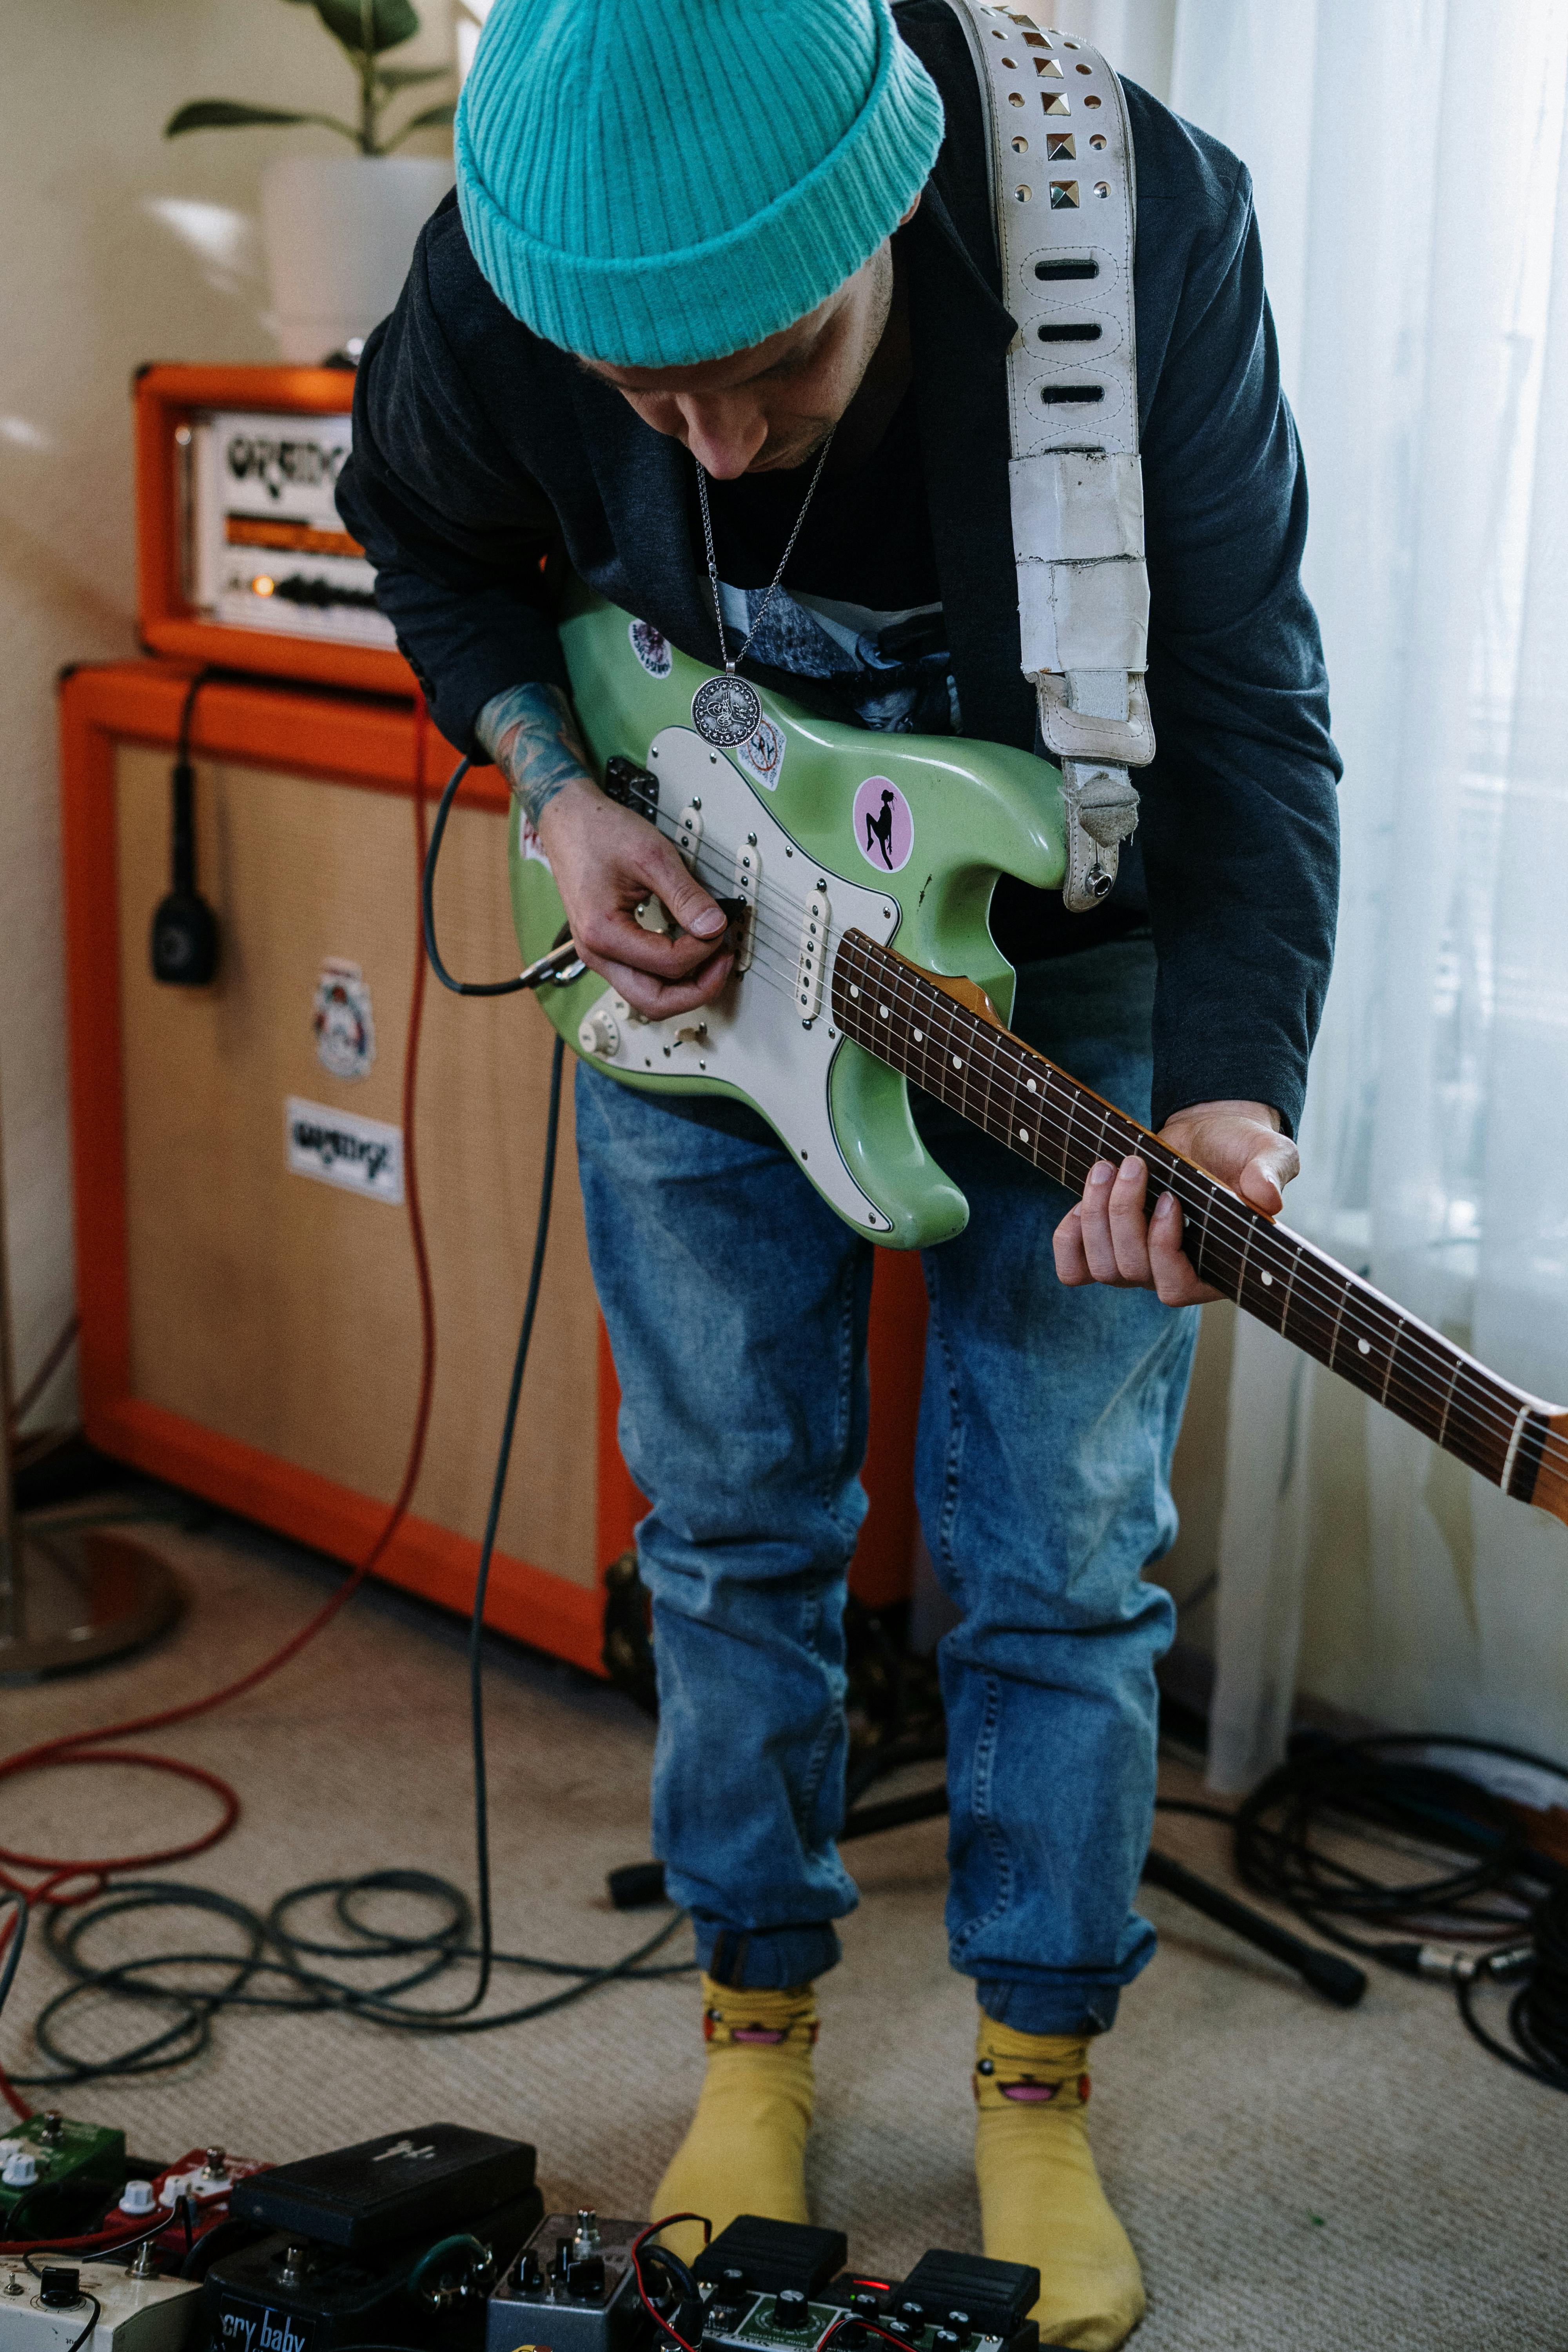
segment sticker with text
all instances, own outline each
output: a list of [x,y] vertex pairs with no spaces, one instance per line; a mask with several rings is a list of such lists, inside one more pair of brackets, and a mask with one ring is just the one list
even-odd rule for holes
[[786,740],[783,730],[773,721],[764,717],[748,740],[735,749],[733,756],[745,773],[764,788],[771,791],[776,789],[785,751]]
[[404,1202],[402,1129],[396,1127],[301,1098],[288,1097],[285,1102],[286,1163],[289,1171],[395,1206]]
[[896,873],[906,865],[912,852],[914,832],[912,815],[903,793],[884,776],[870,776],[862,782],[855,797],[853,820],[858,847],[864,858],[879,872]]

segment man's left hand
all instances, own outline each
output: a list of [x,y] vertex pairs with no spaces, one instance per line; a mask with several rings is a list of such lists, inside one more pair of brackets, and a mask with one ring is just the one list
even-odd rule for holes
[[[1163,1303],[1172,1306],[1210,1302],[1224,1295],[1200,1281],[1183,1248],[1181,1207],[1173,1195],[1163,1192],[1149,1210],[1147,1164],[1134,1154],[1118,1164],[1101,1160],[1091,1170],[1083,1201],[1062,1220],[1053,1238],[1058,1277],[1068,1287],[1090,1284],[1153,1287]],[[1271,1218],[1280,1211],[1284,1187],[1300,1171],[1295,1144],[1281,1133],[1279,1115],[1266,1105],[1245,1101],[1224,1101],[1194,1106],[1173,1115],[1159,1138]]]

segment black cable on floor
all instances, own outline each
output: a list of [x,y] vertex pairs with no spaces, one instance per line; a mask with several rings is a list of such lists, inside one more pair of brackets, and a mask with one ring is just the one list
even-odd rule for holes
[[[1381,1735],[1346,1741],[1300,1738],[1287,1760],[1242,1801],[1234,1817],[1237,1872],[1249,1887],[1288,1906],[1329,1940],[1398,1972],[1449,1981],[1468,2030],[1490,2053],[1547,2087],[1568,2091],[1568,1867],[1532,1844],[1520,1812],[1463,1769],[1435,1758],[1472,1756],[1518,1765],[1568,1783],[1568,1769],[1555,1760],[1510,1745],[1466,1737],[1418,1733]],[[1511,2047],[1488,2027],[1479,2007],[1482,1989],[1515,1985],[1505,2013]],[[1412,1866],[1401,1874],[1363,1860],[1368,1848],[1404,1854]]]
[[[480,1554],[470,1625],[468,1659],[478,1913],[459,1887],[436,1874],[397,1868],[310,1881],[279,1896],[265,1916],[239,1899],[203,1886],[156,1880],[117,1881],[98,1899],[47,1913],[45,1944],[73,1981],[46,2005],[35,2026],[36,2041],[57,2072],[10,2077],[17,2086],[42,2089],[155,2073],[185,2063],[210,2046],[214,2020],[226,2009],[276,2010],[295,2013],[336,2010],[393,2030],[429,2034],[484,2032],[542,2017],[610,1982],[687,1973],[693,1962],[647,1965],[685,1921],[678,1911],[633,1950],[605,1966],[560,1961],[494,1949],[482,1684],[484,1605],[543,1272],[558,1150],[564,1048],[558,1037],[553,1053],[534,1250]],[[241,1933],[238,1953],[194,1946],[102,1966],[89,1960],[83,1947],[96,1929],[121,1916],[170,1910],[221,1918]],[[174,2021],[106,2060],[79,2058],[57,2039],[56,2024],[83,2000],[105,1995],[174,2011]],[[498,1967],[569,1979],[560,1990],[492,2014],[477,2016]],[[359,1916],[359,1906],[380,1894],[410,1896],[435,1906],[437,1921],[423,1934],[374,1928]],[[410,1997],[470,1961],[479,1967],[474,1988],[453,2007],[424,2008]],[[296,1909],[310,1902],[328,1902],[341,1937],[311,1937],[292,1924]],[[352,1981],[325,1963],[390,1962],[393,1973],[370,1985]],[[20,1956],[21,1918],[0,1979],[1,2005]]]

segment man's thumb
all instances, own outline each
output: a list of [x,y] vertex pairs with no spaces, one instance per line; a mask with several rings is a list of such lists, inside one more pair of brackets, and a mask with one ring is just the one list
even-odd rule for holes
[[709,893],[698,883],[679,859],[671,852],[668,866],[661,859],[659,873],[656,878],[658,895],[680,928],[700,939],[716,939],[725,929],[726,918]]

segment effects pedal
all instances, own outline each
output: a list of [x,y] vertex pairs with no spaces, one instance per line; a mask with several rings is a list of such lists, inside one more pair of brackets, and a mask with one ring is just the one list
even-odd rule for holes
[[928,2252],[903,2282],[841,2273],[847,2242],[841,2234],[742,2215],[717,2237],[691,2267],[704,2298],[701,2341],[705,2352],[816,2352],[831,2336],[830,2352],[887,2352],[888,2338],[916,2352],[1037,2352],[1039,2328],[1027,2315],[1040,2293],[1039,2273],[1033,2268],[937,2250]]
[[204,2239],[230,2217],[230,2196],[237,2184],[270,2168],[263,2161],[234,2157],[219,2146],[195,2149],[149,2178],[127,2179],[117,2204],[104,2216],[104,2227],[148,2228],[161,2210],[170,2216],[168,2226],[152,2242],[158,2253],[183,2258],[186,2249],[185,2225],[176,2209],[181,2199],[188,2200],[192,2236]]
[[235,2185],[230,2197],[230,2217],[269,2231],[260,2242],[213,2262],[204,2285],[212,2352],[333,2352],[351,2346],[479,2347],[489,2290],[537,2226],[542,2201],[533,2183],[534,2148],[452,2124],[436,2124],[259,2173]]
[[0,2233],[14,2240],[70,2234],[89,2229],[125,2178],[125,2134],[66,2117],[56,2109],[8,2125],[0,2140]]
[[489,2300],[485,2352],[620,2352],[654,2333],[637,2294],[629,2248],[647,2223],[601,2219],[585,2208],[574,2215],[550,2215],[542,2223]]
[[7,2260],[0,2249],[0,2352],[68,2352],[93,2321],[91,2296],[100,2307],[82,2352],[183,2352],[194,2342],[201,2318],[201,2291],[195,2284],[176,2279],[135,2276],[128,2269],[103,2262],[48,2263],[39,2258],[37,2274],[19,2260]]

